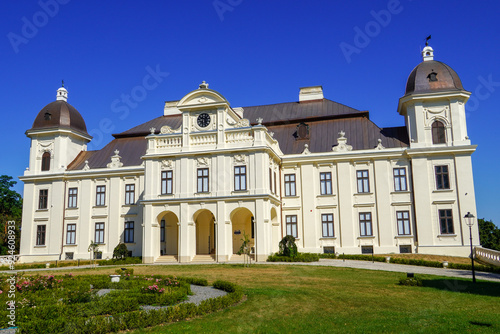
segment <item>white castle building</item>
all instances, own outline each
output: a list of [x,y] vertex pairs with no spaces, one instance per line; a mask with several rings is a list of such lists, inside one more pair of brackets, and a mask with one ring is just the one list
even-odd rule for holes
[[[301,88],[298,101],[233,109],[222,94],[209,88],[205,82],[178,101],[166,102],[163,115],[118,134],[101,150],[87,152],[87,145],[91,140],[81,114],[67,102],[68,92],[63,86],[57,90],[57,100],[41,109],[27,135],[31,140],[29,167],[21,178],[24,183],[23,225],[21,240],[21,262],[89,258],[88,248],[91,241],[97,242],[103,258],[110,258],[116,245],[124,241],[133,256],[142,256],[143,262],[150,263],[168,258],[184,263],[203,258],[221,262],[233,260],[245,234],[249,236],[256,261],[265,261],[268,255],[278,250],[278,243],[286,235],[294,235],[300,252],[360,254],[417,253],[469,256],[469,230],[463,218],[468,211],[477,216],[474,191],[471,155],[476,149],[467,136],[465,105],[471,93],[464,90],[457,74],[446,64],[433,60],[433,49],[427,45],[422,52],[423,60],[409,75],[405,94],[399,101],[398,113],[404,118],[405,126],[382,129],[369,120],[369,112],[357,110],[324,98],[321,86]],[[473,228],[473,244],[480,244],[476,223]]]

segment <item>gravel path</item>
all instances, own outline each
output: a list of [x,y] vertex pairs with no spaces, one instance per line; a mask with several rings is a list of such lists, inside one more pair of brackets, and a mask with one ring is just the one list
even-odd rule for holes
[[[191,285],[191,290],[194,295],[188,295],[188,299],[179,304],[186,303],[193,303],[199,306],[201,302],[208,299],[223,296],[227,294],[227,292],[220,290],[214,288],[210,286],[203,286]],[[145,306],[141,306],[141,309],[146,310],[155,310],[163,308],[167,308],[171,306],[155,306],[147,305]]]

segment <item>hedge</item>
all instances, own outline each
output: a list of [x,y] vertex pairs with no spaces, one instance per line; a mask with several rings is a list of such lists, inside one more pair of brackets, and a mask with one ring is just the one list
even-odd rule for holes
[[178,321],[213,312],[226,308],[242,300],[243,294],[241,288],[229,282],[221,281],[216,281],[213,287],[218,287],[226,291],[231,290],[227,295],[202,301],[198,307],[192,303],[186,303],[156,310],[139,310],[128,312],[115,314],[111,316],[105,315],[100,315],[90,318],[78,318],[74,317],[67,319],[60,317],[53,319],[39,319],[23,322],[22,328],[19,328],[19,333],[72,333],[79,334],[88,333],[101,334],[140,328],[152,327],[160,324]]
[[268,257],[267,262],[312,262],[319,261],[319,257],[318,254],[312,253],[298,253],[297,255],[293,257],[285,256],[277,254],[273,254]]

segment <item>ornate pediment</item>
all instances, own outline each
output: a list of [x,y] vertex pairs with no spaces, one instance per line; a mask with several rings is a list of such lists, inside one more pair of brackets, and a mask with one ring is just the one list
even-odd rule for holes
[[160,127],[160,133],[163,134],[167,134],[180,133],[181,129],[180,127],[177,129],[173,129],[169,126],[167,125]]

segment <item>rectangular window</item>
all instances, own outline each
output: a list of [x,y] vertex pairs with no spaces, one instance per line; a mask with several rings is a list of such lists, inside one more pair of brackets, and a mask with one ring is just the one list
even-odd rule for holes
[[359,213],[360,231],[360,236],[372,236],[373,234],[372,228],[371,213]]
[[398,234],[401,235],[411,235],[410,221],[409,216],[409,211],[398,211],[396,212],[397,218]]
[[135,184],[129,184],[125,185],[125,205],[131,205],[135,204]]
[[411,245],[401,245],[399,246],[400,248],[400,253],[403,254],[412,253],[412,249]]
[[46,229],[46,225],[37,225],[36,246],[41,246],[45,245]]
[[273,178],[272,169],[269,169],[269,181],[270,191],[271,193],[275,193],[275,191],[273,191]]
[[74,256],[74,252],[65,252],[65,260],[73,260]]
[[320,173],[320,185],[321,195],[331,195],[332,193],[332,177],[331,172],[322,172],[324,173]]
[[160,229],[160,240],[161,242],[165,242],[165,220],[163,219],[161,220]]
[[439,216],[440,228],[441,234],[454,234],[454,230],[452,214],[452,210],[450,209],[447,209],[443,210],[439,210]]
[[286,216],[286,229],[287,235],[290,235],[296,238],[298,237],[297,230],[297,216],[295,215],[288,215],[290,216]]
[[235,166],[234,169],[234,186],[235,191],[242,191],[247,189],[246,180],[247,179],[246,174],[246,166]]
[[77,208],[77,204],[78,188],[69,188],[68,191],[68,208]]
[[322,219],[322,225],[323,237],[334,237],[333,215],[334,214],[323,214],[321,215]]
[[104,242],[104,223],[102,222],[100,222],[95,224],[95,243],[99,244],[103,244]]
[[161,178],[161,193],[164,194],[173,194],[173,171],[169,170],[170,171],[162,171]]
[[436,188],[439,189],[450,189],[449,178],[448,170],[448,166],[435,166],[436,184]]
[[48,205],[48,189],[41,189],[39,192],[39,204],[38,209],[47,209]]
[[197,192],[200,193],[209,192],[209,169],[207,168],[199,168],[197,171]]
[[393,171],[395,191],[407,191],[407,183],[406,172],[406,168],[394,168]]
[[361,253],[364,254],[372,254],[374,253],[373,246],[361,246]]
[[369,177],[368,170],[360,170],[356,172],[357,177],[357,181],[358,193],[368,193],[370,192],[369,185]]
[[287,174],[284,176],[285,182],[285,196],[296,196],[296,191],[295,174]]
[[125,221],[124,242],[127,243],[134,243],[134,222],[130,221],[126,222]]
[[96,189],[96,206],[105,206],[105,200],[106,190],[106,186],[104,185],[100,186],[97,186]]
[[68,224],[67,227],[66,244],[75,244],[76,242],[76,224]]
[[323,246],[324,254],[335,254],[335,247],[331,246],[325,246],[324,248]]
[[274,193],[277,195],[279,195],[279,188],[277,186],[277,174],[278,173],[274,172]]

